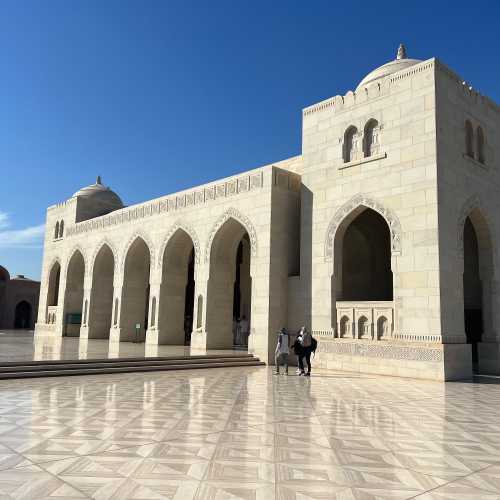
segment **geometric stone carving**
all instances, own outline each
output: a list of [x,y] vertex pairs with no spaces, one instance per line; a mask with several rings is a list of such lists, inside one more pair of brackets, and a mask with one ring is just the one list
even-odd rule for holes
[[161,269],[163,262],[163,256],[167,245],[173,235],[180,229],[186,232],[190,237],[192,241],[194,248],[195,263],[198,264],[200,263],[200,244],[199,239],[196,232],[192,226],[185,222],[178,220],[172,226],[165,237],[158,253],[157,260],[157,267]]
[[401,251],[401,226],[399,220],[393,211],[385,207],[379,202],[374,199],[363,194],[357,194],[339,208],[332,219],[329,225],[326,233],[324,253],[325,257],[325,261],[331,261],[333,257],[334,241],[336,232],[344,219],[354,210],[360,206],[372,209],[380,214],[386,221],[389,227],[391,236],[391,251],[393,255],[400,255]]

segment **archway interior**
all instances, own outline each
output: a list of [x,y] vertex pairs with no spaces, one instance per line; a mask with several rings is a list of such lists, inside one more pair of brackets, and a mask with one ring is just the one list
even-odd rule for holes
[[14,329],[25,329],[32,328],[32,309],[30,304],[26,301],[20,301],[16,306],[15,310],[15,314]]
[[57,261],[52,267],[49,276],[49,280],[47,300],[47,306],[58,306],[59,290],[60,278],[61,266]]
[[393,299],[393,278],[391,268],[390,230],[384,218],[374,210],[367,208],[354,218],[345,230],[343,237],[342,246],[340,286],[340,293],[337,300],[354,301],[389,301]]
[[158,315],[159,344],[189,345],[191,336],[193,320],[194,294],[195,283],[194,278],[194,246],[191,237],[183,229],[178,229],[168,242],[163,255],[162,268],[162,281],[160,289],[160,298]]
[[84,288],[85,263],[82,254],[77,250],[71,258],[68,265],[66,289],[65,294],[64,319],[64,333],[66,336],[77,337],[80,335],[80,329],[82,321],[82,316]]
[[483,296],[480,272],[479,249],[477,235],[471,220],[468,216],[464,225],[464,262],[463,285],[464,309],[464,322],[466,338],[467,343],[471,344],[473,363],[474,367],[477,368],[478,360],[478,350],[477,345],[481,340],[483,332]]
[[129,249],[126,257],[124,271],[124,281],[121,304],[120,325],[121,330],[120,341],[126,341],[143,342],[148,325],[149,293],[150,289],[149,285],[150,267],[150,250],[142,238],[137,238],[132,244]]
[[93,269],[92,285],[90,301],[89,319],[88,321],[89,327],[88,334],[89,338],[101,339],[105,339],[109,338],[112,319],[113,299],[113,294],[114,290],[113,285],[115,260],[112,252],[108,245],[103,245],[96,256]]
[[[247,346],[251,320],[251,286],[250,263],[250,243],[248,234],[242,224],[231,218],[223,224],[214,237],[210,252],[210,276],[208,282],[206,317],[207,347],[212,348],[233,348],[236,342],[239,347]],[[244,332],[239,322],[245,315]]]

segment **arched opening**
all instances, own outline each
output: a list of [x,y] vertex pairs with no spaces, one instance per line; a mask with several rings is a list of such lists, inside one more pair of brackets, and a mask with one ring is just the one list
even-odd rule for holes
[[153,328],[156,324],[156,297],[154,297],[152,298],[151,315],[151,325]]
[[357,127],[351,126],[345,131],[344,138],[344,162],[349,162],[355,160],[356,158],[358,148],[357,139]]
[[210,251],[210,272],[208,286],[206,317],[207,347],[212,348],[232,348],[235,344],[240,348],[247,348],[251,321],[251,292],[252,288],[250,270],[251,259],[250,242],[248,234],[243,225],[231,217],[219,229],[214,237]]
[[54,239],[57,239],[59,236],[59,222],[56,222],[56,224],[54,230]]
[[389,332],[388,331],[388,321],[386,317],[382,316],[378,318],[377,323],[377,340],[381,340],[388,337]]
[[340,324],[340,329],[339,327],[340,333],[340,338],[348,338],[350,335],[350,321],[348,317],[344,315],[341,319]]
[[108,245],[104,244],[99,250],[95,258],[93,269],[90,302],[88,338],[105,339],[109,338],[112,318],[113,301],[114,287],[113,288],[114,277],[115,259],[112,251]]
[[473,137],[473,128],[470,121],[466,119],[465,124],[465,145],[466,155],[470,157],[470,158],[474,158]]
[[59,230],[59,238],[62,238],[64,234],[64,222],[63,219],[60,223]]
[[159,336],[158,340],[160,344],[183,345],[190,345],[193,322],[194,298],[194,266],[195,258],[193,241],[187,232],[179,228],[171,237],[167,243],[163,256],[162,265],[162,281],[160,291],[158,323]]
[[485,162],[484,149],[485,138],[484,140],[484,134],[483,130],[481,126],[477,126],[476,139],[476,151],[477,159],[480,163],[484,164]]
[[28,329],[33,327],[32,322],[32,307],[28,302],[23,300],[16,305],[15,312],[14,329]]
[[58,306],[59,293],[60,277],[61,267],[59,262],[55,262],[52,267],[49,274],[49,279],[47,301],[47,306]]
[[84,288],[85,262],[83,256],[80,251],[76,250],[73,254],[69,262],[68,266],[66,284],[63,322],[64,320],[64,335],[69,336],[76,337],[80,335],[80,329],[82,322],[82,315]]
[[379,152],[379,129],[377,120],[371,118],[366,124],[364,130],[364,156],[367,157],[373,156]]
[[466,340],[471,346],[473,361],[473,367],[476,371],[479,367],[478,348],[478,343],[492,331],[491,288],[491,281],[493,277],[493,263],[490,233],[486,222],[479,210],[475,208],[465,220],[463,231],[463,253],[464,259],[463,282],[464,324]]
[[118,298],[115,298],[114,307],[114,317],[113,324],[117,326],[118,320],[119,306],[119,302]]
[[361,316],[358,321],[358,338],[362,339],[363,338],[370,338],[369,325],[368,319],[365,316]]
[[335,277],[336,285],[336,300],[353,301],[393,301],[393,278],[391,268],[391,256],[390,229],[384,218],[377,212],[369,208],[361,207],[362,212],[357,211],[352,220],[348,219],[344,225],[337,232],[335,239],[335,260],[338,271]]
[[120,341],[130,341],[143,342],[148,325],[149,294],[150,288],[149,284],[150,270],[150,251],[147,245],[142,238],[138,237],[132,244],[129,249],[125,260],[124,273],[124,281],[122,293],[120,320],[120,326],[121,330]]

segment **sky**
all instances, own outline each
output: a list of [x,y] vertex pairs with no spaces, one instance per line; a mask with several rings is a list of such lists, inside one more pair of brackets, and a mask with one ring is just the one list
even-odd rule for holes
[[409,57],[421,59],[437,57],[483,93],[500,103],[500,1],[398,1],[364,2],[254,0],[250,1],[104,0],[1,0],[0,11],[0,262],[12,275],[23,274],[39,280],[43,253],[42,244],[46,207],[69,198],[77,189],[93,183],[98,175],[130,205],[296,155],[301,153],[301,108],[354,88],[367,72],[394,58],[399,42],[405,43]]

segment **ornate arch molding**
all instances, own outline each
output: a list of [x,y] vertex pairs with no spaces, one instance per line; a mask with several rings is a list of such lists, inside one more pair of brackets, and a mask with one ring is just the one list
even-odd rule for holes
[[72,249],[68,254],[68,258],[66,259],[66,263],[64,271],[64,275],[67,279],[68,268],[69,270],[69,264],[74,255],[77,251],[79,251],[83,258],[84,264],[84,276],[88,276],[87,275],[89,271],[88,266],[88,258],[86,253],[80,245],[75,245]]
[[126,258],[130,248],[135,241],[139,238],[143,240],[148,248],[150,255],[150,263],[154,265],[155,259],[155,255],[153,242],[144,233],[139,231],[133,234],[129,239],[122,252],[120,263],[120,270],[122,275],[124,275]]
[[393,255],[401,255],[401,240],[402,242],[401,225],[399,220],[393,211],[385,207],[378,201],[365,195],[360,194],[355,196],[348,201],[337,210],[328,227],[325,242],[325,261],[329,262],[333,260],[334,248],[334,241],[336,233],[339,227],[344,220],[352,211],[361,206],[372,209],[381,215],[386,221],[389,227],[391,236],[391,251]]
[[157,257],[157,268],[160,269],[162,268],[162,263],[165,250],[169,242],[176,232],[180,229],[187,233],[190,237],[193,243],[195,255],[195,263],[198,264],[200,263],[200,256],[201,248],[199,239],[197,234],[195,230],[192,226],[185,222],[178,220],[171,227],[163,240],[163,242],[160,247]]
[[111,251],[113,255],[114,263],[114,269],[116,269],[118,261],[119,256],[116,247],[108,239],[104,239],[104,240],[100,242],[94,250],[91,259],[90,263],[91,269],[89,269],[89,273],[92,277],[95,265],[96,259],[99,253],[104,246],[108,246]]
[[47,268],[47,280],[56,262],[57,263],[58,263],[60,267],[61,278],[64,274],[62,273],[64,272],[63,265],[63,261],[60,257],[56,256],[50,261],[50,263]]
[[457,251],[459,258],[464,259],[464,233],[465,221],[476,208],[479,211],[485,222],[487,227],[491,248],[492,259],[494,265],[496,253],[495,240],[493,236],[493,230],[494,226],[489,214],[490,213],[488,209],[487,210],[478,195],[470,196],[463,205],[459,216],[457,228]]
[[257,256],[257,235],[254,226],[249,218],[241,213],[233,207],[231,207],[218,218],[211,230],[207,241],[205,253],[205,262],[209,262],[210,258],[210,253],[213,241],[218,231],[229,219],[233,219],[240,223],[246,230],[249,236],[251,253],[252,257]]

